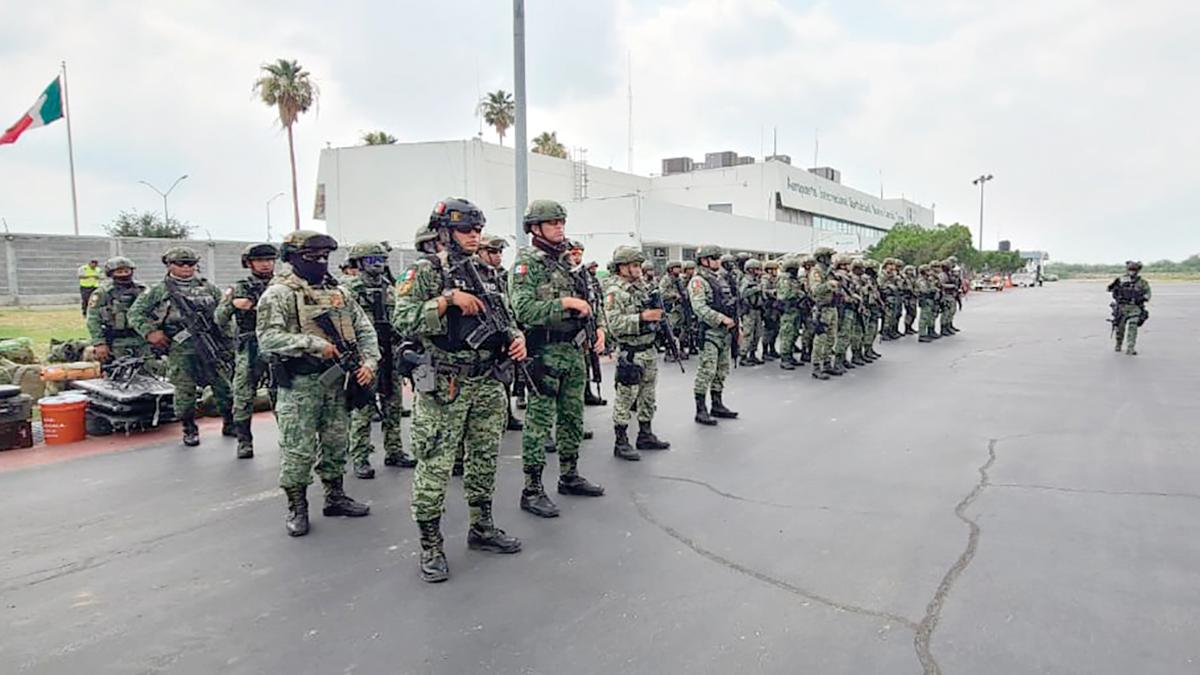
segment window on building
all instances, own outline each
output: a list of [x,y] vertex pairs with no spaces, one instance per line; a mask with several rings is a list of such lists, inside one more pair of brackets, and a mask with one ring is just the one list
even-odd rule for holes
[[732,203],[710,203],[707,208],[711,211],[732,214]]
[[695,260],[697,249],[692,247],[684,247],[681,249],[682,259],[683,261],[691,260]]

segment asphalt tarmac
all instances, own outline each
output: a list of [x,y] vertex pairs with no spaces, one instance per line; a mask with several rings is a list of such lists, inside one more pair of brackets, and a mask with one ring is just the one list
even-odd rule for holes
[[519,511],[520,434],[505,434],[496,503],[497,523],[525,542],[518,556],[497,556],[467,551],[461,482],[454,478],[444,524],[452,579],[437,586],[419,581],[417,531],[408,510],[411,471],[382,468],[372,482],[346,478],[349,493],[373,506],[370,518],[324,519],[315,487],[312,534],[296,539],[285,536],[273,423],[257,418],[258,457],[238,462],[233,443],[206,427],[201,448],[185,449],[176,441],[0,473],[1,673],[731,673],[1192,674],[1200,672],[1200,366],[1200,285],[1158,283],[1136,358],[1112,352],[1103,284],[1064,282],[971,297],[957,321],[962,334],[930,344],[883,342],[884,360],[827,383],[771,366],[737,369],[728,384],[725,402],[743,416],[711,430],[692,423],[691,373],[662,365],[656,430],[675,445],[630,464],[611,457],[611,408],[589,408],[582,472],[608,488],[603,499],[558,497],[563,517],[544,521]]

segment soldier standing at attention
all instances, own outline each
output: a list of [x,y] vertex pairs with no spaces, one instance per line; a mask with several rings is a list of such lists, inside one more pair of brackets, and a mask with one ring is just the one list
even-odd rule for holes
[[[699,248],[697,253],[698,267],[696,274],[689,283],[689,299],[700,326],[702,348],[694,386],[696,411],[694,419],[697,423],[708,426],[717,425],[716,418],[735,419],[739,414],[723,406],[722,396],[725,380],[729,370],[737,301],[736,293],[721,270],[722,251],[717,246],[707,245]],[[706,400],[711,395],[711,414]]]
[[863,262],[863,271],[860,277],[863,288],[865,311],[865,330],[862,342],[862,358],[869,363],[883,356],[873,348],[880,331],[880,323],[883,317],[883,300],[877,283],[878,261],[868,259]]
[[[285,524],[289,536],[304,536],[309,530],[307,491],[314,469],[323,482],[325,495],[323,516],[363,517],[369,514],[369,506],[355,501],[344,493],[343,478],[348,441],[347,386],[369,387],[380,357],[375,333],[369,317],[329,273],[329,254],[337,248],[336,239],[317,232],[297,229],[283,239],[279,257],[290,265],[290,271],[275,278],[258,302],[257,333],[260,351],[272,360],[272,371],[279,386],[276,410],[281,455],[280,484],[288,499],[288,514]],[[357,349],[361,364],[355,372],[346,373],[346,386],[326,387],[320,377],[343,356],[334,342],[336,337]],[[328,317],[337,335],[326,333],[319,323]]]
[[689,360],[689,343],[685,309],[683,304],[686,300],[686,286],[682,277],[683,261],[673,260],[668,262],[666,272],[659,282],[658,288],[664,304],[664,308],[667,314],[667,318],[679,343],[679,354],[682,360]]
[[901,281],[902,298],[904,309],[904,326],[903,336],[918,334],[913,328],[918,315],[918,282],[917,267],[913,265],[905,265],[902,270]]
[[[643,282],[641,264],[645,261],[644,253],[635,247],[621,246],[614,251],[612,262],[618,279],[608,288],[605,311],[611,338],[614,342],[618,358],[616,370],[616,395],[613,412],[613,421],[615,438],[613,455],[632,462],[641,459],[638,450],[660,450],[669,448],[670,444],[658,439],[651,428],[656,406],[657,357],[655,348],[660,322],[664,320],[664,309],[651,306],[652,282]],[[635,408],[640,430],[636,439],[636,450],[629,443],[627,428]]]
[[90,295],[87,310],[87,326],[97,360],[104,362],[111,358],[134,357],[153,358],[149,346],[130,324],[129,310],[136,298],[146,290],[146,286],[134,280],[135,264],[127,258],[118,256],[107,260],[104,266],[104,273],[108,278]]
[[739,355],[742,366],[755,366],[765,363],[757,357],[756,352],[762,336],[762,314],[764,299],[760,283],[762,271],[762,263],[756,259],[747,259],[744,265],[743,274],[737,290],[742,309],[739,342]]
[[935,328],[936,313],[935,308],[938,303],[938,282],[931,272],[930,264],[921,264],[918,269],[920,275],[916,282],[917,294],[920,305],[919,342],[925,343],[934,341],[938,337]]
[[[594,312],[587,298],[589,281],[579,275],[585,272],[572,266],[567,256],[565,235],[566,211],[559,203],[548,200],[535,200],[529,206],[523,220],[524,231],[532,236],[532,246],[519,251],[508,283],[516,319],[525,330],[529,353],[535,362],[532,368],[539,381],[530,389],[523,439],[523,458],[525,482],[520,508],[541,517],[557,517],[559,509],[546,494],[542,483],[546,440],[556,426],[560,473],[557,489],[559,494],[598,497],[604,494],[604,489],[578,473],[579,448],[583,433],[583,400],[586,372],[581,336]],[[605,327],[603,314],[594,316],[596,339],[591,347],[597,355],[605,350]]]
[[901,308],[901,281],[897,273],[897,265],[898,261],[894,258],[888,257],[883,260],[881,273],[877,276],[877,282],[883,305],[882,329],[880,333],[882,341],[890,341],[900,337],[897,327]]
[[[215,311],[216,323],[224,328],[232,319],[235,323],[236,352],[232,385],[233,419],[238,439],[237,454],[238,459],[252,458],[254,454],[251,423],[255,398],[260,385],[269,380],[267,364],[260,353],[257,342],[257,302],[273,278],[278,249],[269,243],[247,245],[241,257],[242,267],[250,270],[250,275],[227,290]],[[269,392],[273,403],[276,398],[276,391],[273,386]]]
[[[401,387],[396,380],[394,345],[398,342],[391,321],[396,305],[395,284],[388,267],[388,250],[381,242],[363,241],[351,247],[347,260],[358,273],[345,280],[345,291],[355,299],[371,321],[374,328],[380,353],[379,367],[375,374],[375,390],[381,411],[385,466],[416,467],[416,460],[404,451],[401,433]],[[374,450],[371,433],[374,411],[372,406],[365,406],[352,411],[349,432],[349,455],[355,476],[360,479],[374,479],[375,471],[369,460]]]
[[834,341],[834,361],[847,371],[863,364],[861,358],[855,357],[856,363],[846,355],[855,353],[855,346],[861,339],[861,331],[858,320],[858,315],[861,299],[850,272],[851,258],[843,253],[833,257],[833,276],[840,282],[834,300],[840,302],[838,323],[839,329]]
[[1126,261],[1126,274],[1113,280],[1107,287],[1116,305],[1114,313],[1115,351],[1120,352],[1124,344],[1127,355],[1137,355],[1136,344],[1139,327],[1144,324],[1149,315],[1144,305],[1151,300],[1151,287],[1147,280],[1139,275],[1143,264],[1139,261]]
[[768,361],[777,360],[780,356],[776,349],[776,342],[780,329],[780,322],[782,311],[781,306],[777,298],[779,260],[767,260],[763,265],[763,273],[760,283],[763,306],[762,314],[763,318],[763,332],[762,336],[763,352],[763,360]]
[[440,523],[456,449],[465,445],[464,493],[468,503],[470,523],[467,539],[469,549],[508,554],[520,552],[521,542],[494,525],[492,507],[497,458],[506,412],[506,383],[512,380],[513,361],[526,358],[524,336],[513,325],[483,335],[475,346],[469,344],[494,308],[485,301],[487,293],[506,305],[495,273],[476,256],[485,222],[484,214],[467,199],[447,199],[434,206],[428,228],[437,234],[443,250],[417,260],[407,280],[412,282],[400,297],[394,320],[398,333],[418,336],[430,361],[427,381],[418,376],[416,418],[438,442],[422,445],[412,483],[412,513],[420,531],[420,569],[423,581],[440,583],[449,577]]
[[788,256],[782,259],[783,274],[779,277],[776,288],[775,299],[782,309],[779,324],[779,347],[781,351],[780,366],[782,370],[794,370],[798,365],[795,359],[795,350],[801,318],[801,304],[805,296],[799,275],[801,262],[797,256]]
[[941,292],[941,336],[952,336],[958,331],[953,328],[953,319],[956,308],[958,289],[951,271],[952,263],[949,259],[935,262],[934,272],[938,279]]
[[[221,435],[234,436],[229,382],[221,374],[218,364],[204,363],[198,358],[194,340],[199,338],[186,334],[184,320],[178,305],[180,299],[213,322],[215,309],[222,296],[221,292],[207,280],[196,275],[198,256],[191,248],[176,246],[168,249],[161,259],[168,269],[164,281],[138,296],[129,310],[130,324],[155,349],[167,352],[167,376],[174,388],[174,411],[182,426],[184,445],[190,447],[199,445],[198,429],[195,420],[195,408],[202,387],[207,384],[211,387],[224,421]],[[172,294],[179,298],[173,302]]]
[[[508,271],[502,266],[502,254],[508,243],[504,238],[496,236],[483,239],[479,250],[478,256],[492,273],[502,293],[508,298]],[[515,385],[516,376],[513,383],[506,385],[507,418],[506,429],[510,431],[523,431],[523,423],[512,413],[512,389]]]
[[831,274],[830,265],[834,251],[827,247],[819,247],[812,253],[813,266],[806,273],[806,290],[813,303],[813,318],[812,377],[821,380],[828,380],[831,375],[842,375],[844,370],[832,350],[834,341],[839,332],[839,312],[834,300],[838,291],[839,281]]

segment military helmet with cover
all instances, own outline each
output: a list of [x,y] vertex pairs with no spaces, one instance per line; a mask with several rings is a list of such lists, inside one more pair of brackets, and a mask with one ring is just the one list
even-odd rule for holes
[[697,261],[707,258],[717,258],[719,259],[723,257],[722,249],[720,247],[713,245],[703,245],[697,250],[696,257]]
[[132,272],[137,269],[134,263],[130,258],[122,256],[113,256],[106,260],[103,268],[104,272],[107,277],[112,277],[115,271],[122,268],[128,268]]
[[735,255],[731,253],[726,253],[719,256],[719,262],[723,265],[730,263],[734,263],[738,260]]
[[632,264],[641,264],[646,262],[645,254],[641,249],[631,246],[619,246],[614,250],[612,261],[615,265]]
[[696,261],[692,260],[687,260],[683,262],[683,271],[691,270],[695,270],[696,266]]
[[675,268],[683,268],[683,261],[679,260],[670,260],[666,265],[666,269],[669,271]]
[[278,249],[273,244],[267,243],[257,243],[246,246],[241,255],[241,267],[249,268],[251,260],[263,260],[274,259],[278,257]]
[[1143,262],[1134,260],[1130,260],[1126,262],[1126,269],[1129,271],[1140,271],[1143,267]]
[[523,225],[525,233],[530,233],[533,226],[556,220],[566,220],[567,214],[565,208],[558,202],[551,200],[539,199],[529,203],[523,218]]
[[751,258],[746,260],[744,266],[745,271],[755,270],[759,270],[761,271],[763,267],[762,262],[755,258]]
[[502,252],[507,246],[507,242],[503,237],[497,236],[492,236],[481,243],[481,248],[496,252]]
[[834,256],[835,252],[832,248],[824,246],[815,249],[812,254],[813,258],[818,260],[822,258],[830,259]]
[[387,257],[389,252],[380,242],[370,241],[360,241],[351,246],[347,255],[347,260],[357,260],[369,256],[380,256]]
[[763,269],[768,270],[774,269],[778,270],[780,266],[780,261],[773,259],[767,261],[763,263]]
[[905,274],[913,274],[918,270],[914,265],[908,264],[903,266],[902,272]]
[[199,261],[199,255],[192,249],[185,246],[172,246],[164,253],[161,259],[163,264],[196,263]]
[[787,256],[782,259],[781,266],[784,271],[800,270],[801,265],[801,256]]

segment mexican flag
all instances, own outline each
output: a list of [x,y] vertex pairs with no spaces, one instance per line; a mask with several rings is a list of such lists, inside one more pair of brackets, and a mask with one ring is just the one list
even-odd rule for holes
[[0,144],[13,143],[28,129],[45,125],[63,117],[63,110],[61,90],[61,80],[56,77],[41,94],[30,109],[14,124],[6,130],[0,138]]

